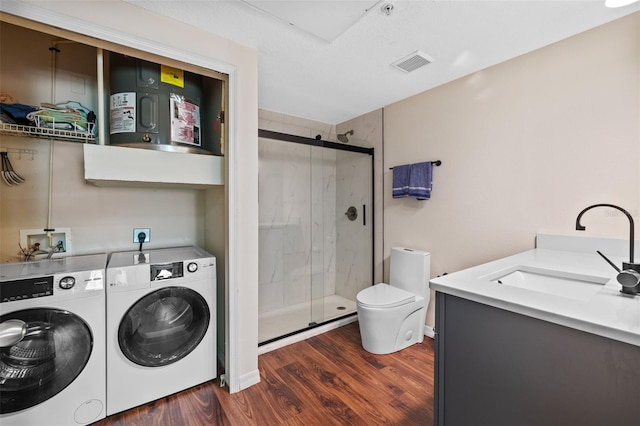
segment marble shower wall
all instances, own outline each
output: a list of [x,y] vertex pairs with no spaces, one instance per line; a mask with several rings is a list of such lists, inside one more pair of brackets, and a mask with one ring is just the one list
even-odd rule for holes
[[[259,313],[265,314],[335,293],[335,249],[336,233],[334,224],[335,218],[335,154],[329,150],[269,139],[259,138]],[[333,126],[262,110],[259,114],[259,128],[311,138],[319,133],[324,139],[335,133]]]
[[335,225],[335,153],[304,145],[261,138],[259,142],[259,260],[260,313],[268,312],[335,293],[335,252],[336,234]]
[[[337,257],[336,274],[336,294],[351,300],[355,300],[357,293],[361,290],[373,284],[372,269],[372,234],[373,230],[372,183],[372,159],[370,155],[343,151],[338,151],[337,155],[336,168],[338,190],[336,204],[336,217],[337,239],[339,243],[336,248]],[[356,207],[359,215],[354,221],[350,221],[345,213],[350,206]]]
[[384,113],[383,109],[379,109],[366,114],[343,123],[336,125],[336,133],[343,133],[349,130],[354,130],[354,135],[350,139],[354,145],[366,147],[374,148],[374,203],[375,207],[374,224],[374,245],[375,249],[374,258],[374,276],[373,283],[379,283],[388,280],[388,268],[385,274],[385,252],[387,257],[388,255],[383,246],[384,210],[384,199],[383,195],[385,190],[390,191],[389,188],[384,189],[384,179],[385,173],[391,173],[388,169],[384,171],[383,164],[383,121]]
[[[372,230],[371,181],[371,156],[259,138],[259,218],[260,222],[259,309],[261,314],[270,313],[292,305],[317,300],[328,295],[337,294],[353,300],[359,290],[371,284],[371,234]],[[335,126],[267,111],[259,110],[259,128],[311,138],[321,135],[322,140],[336,141]],[[356,221],[350,223],[344,213],[350,205],[357,206],[360,215]],[[367,227],[362,226],[362,204],[367,204]],[[323,320],[312,307],[312,321]],[[364,237],[365,244],[356,243]]]
[[[338,244],[335,222],[336,218],[336,154],[335,150],[311,147],[311,165],[312,173],[311,186],[312,190],[311,221],[312,225],[311,250],[312,300],[336,293],[336,248]],[[322,321],[323,310],[319,308],[320,318],[314,313],[313,321]]]

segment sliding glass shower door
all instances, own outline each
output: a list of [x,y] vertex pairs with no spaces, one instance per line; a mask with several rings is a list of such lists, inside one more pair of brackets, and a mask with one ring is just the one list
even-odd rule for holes
[[262,131],[259,141],[259,279],[259,342],[265,343],[356,312],[355,297],[358,291],[372,284],[373,223],[372,186],[373,150]]

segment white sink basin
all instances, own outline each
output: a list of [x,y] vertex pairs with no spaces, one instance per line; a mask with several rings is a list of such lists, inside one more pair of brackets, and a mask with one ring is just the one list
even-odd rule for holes
[[562,271],[541,268],[524,265],[516,265],[485,276],[490,281],[502,285],[519,288],[579,300],[586,301],[599,292],[610,279],[610,277],[605,277],[579,274]]

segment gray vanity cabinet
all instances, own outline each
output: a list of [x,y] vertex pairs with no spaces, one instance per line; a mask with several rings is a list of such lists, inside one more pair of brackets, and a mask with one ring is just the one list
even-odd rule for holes
[[592,425],[605,426],[640,425],[640,347],[570,328],[443,293],[436,293],[435,379],[435,425],[462,426],[578,425],[583,426]]

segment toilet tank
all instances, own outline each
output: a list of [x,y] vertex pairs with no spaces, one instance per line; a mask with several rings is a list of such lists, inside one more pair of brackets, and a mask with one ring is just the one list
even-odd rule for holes
[[391,247],[390,270],[390,285],[397,287],[423,297],[428,300],[429,292],[430,268],[430,253],[403,247]]

